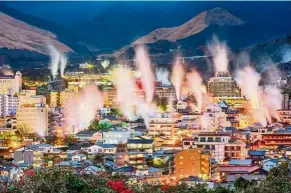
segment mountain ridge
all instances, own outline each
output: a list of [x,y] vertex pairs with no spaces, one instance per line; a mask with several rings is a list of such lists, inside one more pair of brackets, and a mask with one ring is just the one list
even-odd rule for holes
[[154,43],[160,40],[166,40],[174,42],[180,39],[183,39],[196,34],[204,30],[210,25],[229,26],[233,26],[242,25],[246,22],[242,20],[233,15],[226,10],[217,6],[215,9],[207,10],[197,15],[182,25],[169,28],[159,28],[149,33],[133,42],[132,44],[136,45],[137,44],[141,44]]
[[57,36],[53,33],[49,31],[35,27],[24,22],[9,16],[1,12],[0,13],[0,49],[5,47],[11,49],[24,49],[38,52],[44,54],[48,54],[47,44],[53,44],[56,48],[62,52],[74,52],[71,48],[59,41],[58,42]]

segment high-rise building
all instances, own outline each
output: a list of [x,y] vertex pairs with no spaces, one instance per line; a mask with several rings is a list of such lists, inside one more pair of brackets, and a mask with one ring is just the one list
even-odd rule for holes
[[19,71],[17,72],[16,72],[15,76],[13,75],[1,75],[0,78],[0,94],[12,94],[20,92],[22,88],[22,75]]
[[281,109],[283,110],[287,110],[290,109],[289,106],[289,94],[283,94],[282,101]]
[[48,131],[48,109],[46,106],[46,102],[45,97],[40,95],[35,95],[37,96],[25,97],[20,99],[20,105],[18,109],[17,110],[16,116],[17,120],[17,127],[27,127],[31,133],[37,133],[40,135],[47,135]]
[[104,101],[104,105],[110,107],[115,107],[113,108],[117,107],[117,93],[115,88],[113,87],[106,87],[105,89],[104,87],[103,93]]
[[0,94],[0,115],[3,116],[11,116],[16,115],[16,112],[19,106],[19,97],[15,95]]
[[176,100],[176,94],[175,89],[171,86],[158,86],[160,87],[156,87],[155,90],[155,95],[160,99],[169,99]]
[[207,90],[212,96],[213,97],[241,97],[241,90],[234,79],[231,77],[229,77],[227,72],[218,72],[217,76],[215,77],[210,78],[207,85]]
[[59,107],[61,106],[60,101],[60,92],[58,91],[51,91],[48,96],[48,102],[49,106],[54,108]]

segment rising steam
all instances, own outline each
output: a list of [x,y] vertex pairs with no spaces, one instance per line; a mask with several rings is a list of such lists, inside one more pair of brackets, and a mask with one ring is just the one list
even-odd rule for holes
[[60,69],[61,77],[63,77],[65,69],[67,65],[67,58],[65,54],[62,54],[60,58]]
[[213,58],[214,70],[216,76],[218,72],[228,72],[228,63],[229,65],[228,56],[228,50],[225,42],[220,42],[216,36],[214,36],[212,41],[209,43],[208,44],[208,50]]
[[141,79],[146,96],[146,98],[147,102],[151,103],[154,95],[154,83],[155,77],[153,73],[151,64],[150,59],[146,50],[143,46],[138,46],[135,51],[136,53],[136,61],[138,68],[141,73]]
[[85,129],[89,126],[91,121],[96,117],[97,111],[99,109],[103,107],[103,95],[95,84],[87,84],[83,89],[79,95],[74,97],[73,100],[66,100],[64,105],[65,111],[64,115],[65,117],[66,128],[68,133],[72,133],[73,131],[73,127],[75,133],[81,130]]
[[58,69],[60,69],[61,76],[65,75],[64,74],[65,69],[67,64],[67,58],[65,54],[60,52],[60,51],[56,49],[53,45],[48,45],[48,47],[50,58],[50,65],[51,73],[54,79],[55,79],[58,73]]
[[169,71],[167,69],[163,68],[157,68],[156,71],[156,77],[157,81],[162,83],[162,85],[166,86],[170,86],[171,84],[169,80]]
[[189,73],[188,73],[186,77],[187,81],[187,87],[190,93],[191,94],[193,95],[196,101],[197,105],[197,111],[201,113],[203,101],[203,80],[199,73],[195,70],[194,69]]
[[49,52],[50,56],[50,65],[51,73],[54,79],[56,78],[58,71],[59,64],[60,58],[61,56],[59,51],[52,45],[48,45]]
[[181,92],[185,74],[185,70],[184,67],[179,59],[177,58],[173,66],[172,73],[171,81],[175,88],[177,98],[178,102],[181,98]]
[[155,111],[156,113],[156,108],[154,104],[149,103],[149,102],[144,100],[142,97],[138,96],[138,89],[134,78],[133,73],[130,68],[124,67],[119,67],[115,69],[114,68],[112,79],[112,81],[116,89],[117,93],[117,101],[123,113],[128,119],[133,120],[137,119],[140,115],[144,120],[147,127],[148,125],[148,121],[150,116],[154,115]]
[[280,107],[282,98],[282,96],[279,89],[272,86],[268,86],[264,89],[260,88],[259,84],[261,77],[259,73],[255,71],[252,67],[246,66],[245,68],[237,73],[236,78],[237,81],[242,90],[242,92],[248,100],[249,105],[247,107],[253,118],[255,122],[259,122],[261,125],[266,126],[268,122],[270,123],[272,117],[278,119],[277,111]]

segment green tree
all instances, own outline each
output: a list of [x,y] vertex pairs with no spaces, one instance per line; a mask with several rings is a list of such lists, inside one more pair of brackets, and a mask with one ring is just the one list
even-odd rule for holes
[[106,121],[101,122],[97,120],[93,120],[88,128],[89,130],[98,131],[107,131],[112,127],[110,123]]

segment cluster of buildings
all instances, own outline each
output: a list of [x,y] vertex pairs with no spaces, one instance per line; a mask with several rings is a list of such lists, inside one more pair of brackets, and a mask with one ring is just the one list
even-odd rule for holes
[[[37,95],[36,90],[24,90],[21,86],[21,73],[17,72],[14,76],[6,76],[0,77],[0,103],[1,123],[0,134],[5,137],[8,132],[11,137],[16,130],[22,131],[21,145],[2,144],[0,155],[13,159],[14,168],[2,174],[12,179],[11,172],[17,172],[16,178],[24,170],[31,167],[35,168],[50,167],[70,167],[78,173],[97,175],[103,172],[120,173],[128,175],[135,179],[141,178],[150,182],[159,181],[163,183],[170,183],[183,182],[188,183],[207,182],[213,184],[226,182],[231,184],[240,177],[250,180],[260,180],[265,178],[268,173],[273,167],[277,167],[283,162],[291,163],[291,130],[289,126],[291,119],[291,103],[288,95],[284,95],[282,103],[282,109],[278,109],[280,121],[264,127],[252,122],[251,118],[244,111],[244,107],[247,102],[236,82],[224,72],[219,72],[217,76],[210,79],[207,84],[207,90],[211,95],[213,103],[209,105],[201,112],[193,112],[186,101],[179,101],[175,104],[168,105],[165,111],[157,113],[150,117],[146,125],[143,120],[130,121],[117,113],[112,112],[118,107],[116,89],[107,81],[109,74],[91,75],[73,74],[64,76],[68,83],[67,88],[60,90],[52,90],[46,95]],[[76,141],[70,143],[66,135],[62,143],[55,142],[47,143],[56,129],[64,127],[63,107],[65,102],[73,100],[81,88],[90,82],[102,85],[104,100],[104,108],[98,110],[98,121],[107,122],[111,128],[91,130],[87,129],[74,133],[70,136]],[[176,98],[175,89],[171,86],[164,86],[158,83],[154,94],[157,100],[171,99]],[[23,127],[32,133],[41,131],[44,138],[40,140],[29,135],[24,135]],[[142,89],[137,94],[144,97]],[[0,138],[3,143],[4,137]]]

